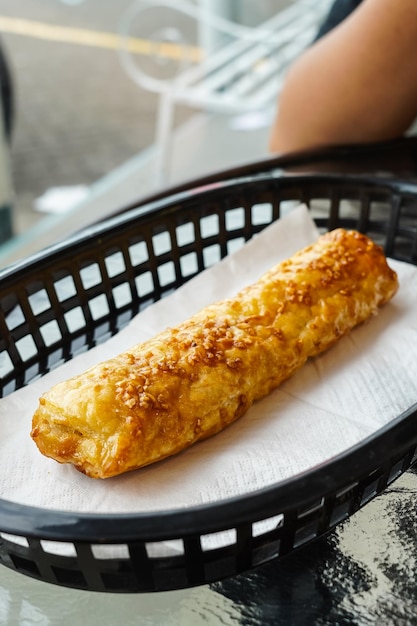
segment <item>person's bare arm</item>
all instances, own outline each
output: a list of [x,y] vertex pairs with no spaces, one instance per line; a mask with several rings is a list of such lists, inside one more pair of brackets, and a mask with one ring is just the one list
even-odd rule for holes
[[401,136],[410,126],[417,115],[417,0],[365,0],[362,4],[341,24],[302,55],[289,71],[284,88],[279,98],[277,114],[270,138],[270,148],[274,153],[328,145],[384,140]]

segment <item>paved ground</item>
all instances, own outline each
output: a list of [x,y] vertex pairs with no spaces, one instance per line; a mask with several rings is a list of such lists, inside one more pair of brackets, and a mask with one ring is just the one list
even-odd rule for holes
[[[33,208],[33,201],[51,187],[92,183],[149,146],[153,140],[157,96],[143,91],[124,73],[110,36],[117,32],[120,17],[132,0],[21,0],[2,0],[0,10],[0,37],[9,60],[15,91],[15,122],[11,151],[11,162],[15,195],[15,222],[18,233],[24,231],[39,219],[39,214]],[[292,0],[260,0],[256,5],[259,18],[266,18],[272,7],[277,10]],[[254,4],[249,0],[229,0],[246,6],[246,19],[253,19]],[[194,112],[184,109],[177,109],[176,125],[180,124]],[[85,33],[93,35],[92,45],[82,44]],[[186,33],[195,40],[191,26]],[[63,33],[62,26],[69,30]]]
[[[124,74],[115,50],[52,41],[31,36],[30,30],[25,35],[3,32],[1,36],[9,60],[14,82],[16,101],[16,114],[11,153],[17,223],[19,230],[27,227],[40,217],[32,208],[34,199],[50,187],[93,182],[151,144],[153,139],[156,96],[143,92]],[[0,14],[41,23],[115,33],[120,13],[128,2],[106,0],[87,1],[77,6],[66,6],[58,1],[2,0]],[[189,112],[179,113],[177,122],[180,123]]]

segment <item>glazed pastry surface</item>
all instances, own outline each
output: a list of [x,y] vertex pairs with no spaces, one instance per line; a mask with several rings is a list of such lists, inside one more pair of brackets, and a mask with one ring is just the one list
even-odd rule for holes
[[140,468],[179,452],[199,440],[214,435],[242,416],[253,403],[272,391],[304,364],[308,358],[323,352],[357,325],[368,319],[395,294],[398,287],[397,276],[389,267],[381,248],[359,232],[338,229],[321,236],[315,243],[274,267],[252,285],[245,288],[235,296],[207,307],[180,325],[167,329],[153,338],[54,387],[42,396],[33,419],[31,434],[41,453],[62,463],[71,463],[80,471],[94,478],[107,478]]

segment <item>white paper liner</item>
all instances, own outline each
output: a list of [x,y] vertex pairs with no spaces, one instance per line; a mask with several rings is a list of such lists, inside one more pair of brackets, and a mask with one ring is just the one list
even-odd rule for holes
[[59,464],[42,456],[29,436],[32,416],[42,392],[54,384],[153,335],[167,326],[175,325],[209,303],[234,294],[242,287],[253,282],[274,264],[315,240],[318,233],[307,209],[301,206],[268,227],[238,251],[198,276],[167,298],[146,309],[115,337],[87,353],[77,357],[38,381],[1,400],[0,407],[0,497],[20,503],[68,511],[103,513],[159,511],[210,503],[241,495],[279,482],[326,461],[365,438],[413,404],[417,398],[417,267],[390,260],[391,265],[399,274],[400,290],[393,300],[382,309],[378,315],[343,339],[326,353],[308,363],[277,390],[253,406],[241,419],[213,438],[197,444],[174,457],[140,470],[107,480],[94,480],[79,473],[72,466]]

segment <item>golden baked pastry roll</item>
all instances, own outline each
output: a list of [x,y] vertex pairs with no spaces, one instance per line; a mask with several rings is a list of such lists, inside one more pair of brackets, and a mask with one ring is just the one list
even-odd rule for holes
[[273,390],[305,363],[307,359],[321,353],[354,327],[373,315],[398,290],[397,276],[388,266],[381,248],[359,232],[338,229],[321,236],[316,242],[270,270],[254,284],[240,291],[236,296],[206,307],[188,320],[123,353],[55,386],[41,397],[39,407],[34,415],[31,435],[42,453],[62,463],[72,463],[77,469],[94,478],[106,478],[145,466],[179,452],[197,441],[215,434],[242,416],[253,403]]

